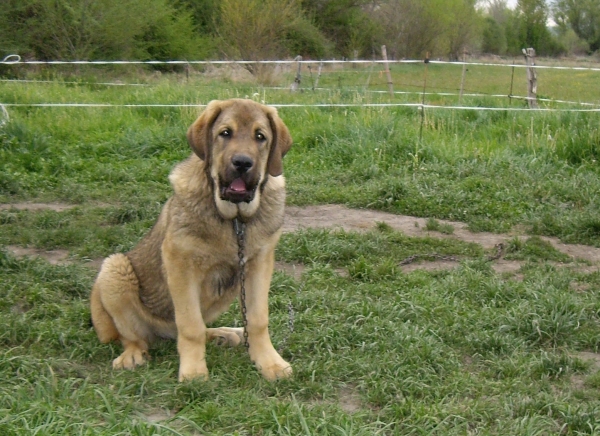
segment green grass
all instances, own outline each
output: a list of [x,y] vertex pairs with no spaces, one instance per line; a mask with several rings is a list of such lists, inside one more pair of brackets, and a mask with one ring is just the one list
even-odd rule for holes
[[[271,384],[261,379],[243,348],[229,349],[208,345],[209,382],[177,383],[178,359],[174,342],[157,342],[149,364],[135,371],[112,372],[109,362],[121,352],[119,344],[100,345],[89,323],[88,297],[95,273],[85,262],[130,248],[148,231],[170,192],[166,177],[174,164],[189,155],[184,133],[198,112],[189,108],[57,108],[9,107],[11,121],[0,130],[0,203],[59,202],[75,206],[63,211],[0,210],[0,245],[69,250],[69,265],[52,265],[41,259],[17,259],[6,249],[0,249],[0,434],[47,434],[368,435],[377,434],[489,435],[594,434],[600,432],[600,372],[580,352],[597,352],[600,345],[600,274],[553,249],[541,236],[556,236],[564,241],[600,246],[599,114],[450,111],[426,111],[420,140],[420,114],[410,108],[283,108],[279,110],[296,141],[285,160],[289,205],[336,203],[428,218],[425,229],[446,233],[449,238],[409,237],[383,224],[366,233],[307,229],[282,236],[276,259],[306,266],[299,279],[279,272],[274,275],[270,304],[272,339],[294,366],[294,378]],[[321,82],[330,91],[291,93],[244,84],[211,82],[194,76],[187,82],[176,76],[138,78],[151,86],[119,89],[95,84],[2,84],[0,102],[206,103],[209,99],[253,95],[270,103],[388,101],[388,96],[363,94],[360,87],[366,77],[338,80],[333,73]],[[473,231],[506,232],[516,227],[530,236],[511,239],[505,257],[523,263],[518,274],[496,274],[489,259],[493,252],[452,238],[454,228],[440,222],[445,219],[466,222]],[[414,255],[425,261],[448,255],[458,260],[454,270],[403,272],[400,263]],[[431,65],[431,86],[452,87],[439,65]],[[479,79],[490,93],[506,86],[492,73]],[[236,304],[219,320],[218,325],[240,325]],[[289,331],[289,304],[293,307],[294,329]],[[468,103],[509,104],[472,99]],[[417,85],[421,64],[412,71]]]
[[429,218],[427,221],[425,228],[430,231],[437,231],[441,233],[447,234],[451,234],[454,232],[454,228],[452,225],[448,224],[444,224],[433,218]]

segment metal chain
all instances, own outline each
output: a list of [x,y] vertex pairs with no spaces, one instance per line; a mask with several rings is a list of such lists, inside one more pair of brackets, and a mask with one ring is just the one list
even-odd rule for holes
[[492,261],[500,259],[503,256],[504,252],[505,246],[503,243],[499,243],[495,245],[496,253],[493,255],[488,256],[487,261]]
[[246,262],[244,258],[245,256],[245,223],[236,218],[233,221],[234,230],[237,238],[238,248],[238,261],[240,272],[239,271],[240,283],[240,296],[243,327],[243,337],[244,345],[248,351],[249,349],[248,334],[248,327],[245,282],[245,266]]
[[[294,331],[295,316],[295,312],[291,296],[288,305],[288,331],[285,335],[281,342],[281,344],[278,350],[279,354],[283,354],[283,352],[287,347],[290,336]],[[303,285],[302,285],[296,289],[296,299],[298,299]]]
[[[422,258],[432,257],[438,260],[449,261],[457,261],[461,260],[458,257],[449,255],[441,255],[437,253],[430,253],[428,254],[415,254],[410,256],[399,263],[399,265],[407,265],[412,263]],[[500,243],[495,245],[496,252],[492,255],[489,255],[486,259],[486,261],[492,261],[500,259],[504,255],[505,245],[502,243]]]
[[[245,276],[245,266],[246,262],[244,258],[245,254],[246,227],[245,223],[236,218],[235,218],[233,222],[234,231],[237,237],[238,249],[238,259],[240,283],[240,296],[243,327],[243,339],[244,345],[249,351],[247,310],[246,301]],[[283,339],[282,344],[279,350],[280,354],[287,346],[287,344],[290,334],[294,332],[295,311],[291,299],[288,305],[288,312],[289,316],[288,325],[289,330],[287,335]],[[300,292],[301,287],[297,289],[297,297]]]
[[447,261],[460,261],[456,256],[446,255],[441,255],[437,253],[430,253],[428,254],[415,254],[410,256],[399,263],[399,265],[407,265],[412,263],[422,258],[434,258],[438,260]]

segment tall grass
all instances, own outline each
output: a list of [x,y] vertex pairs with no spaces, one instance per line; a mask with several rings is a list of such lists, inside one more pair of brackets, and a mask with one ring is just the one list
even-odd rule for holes
[[[211,379],[207,382],[177,383],[177,351],[174,342],[160,342],[151,350],[152,362],[136,371],[113,372],[109,367],[121,346],[99,344],[89,323],[88,294],[96,271],[86,267],[86,261],[131,248],[151,226],[170,190],[166,178],[173,165],[190,153],[184,133],[199,111],[194,108],[51,108],[9,107],[11,121],[0,130],[0,201],[5,204],[26,201],[65,202],[75,207],[61,211],[0,210],[0,244],[69,250],[69,265],[51,265],[41,259],[18,259],[4,247],[0,252],[0,434],[281,434],[285,435],[458,434],[596,434],[600,426],[599,374],[583,353],[599,351],[600,275],[595,268],[556,252],[540,238],[510,240],[506,257],[523,263],[517,274],[496,274],[483,247],[450,239],[412,238],[381,225],[367,233],[307,230],[284,235],[277,251],[277,260],[305,264],[300,279],[276,272],[271,291],[271,328],[274,342],[295,367],[293,379],[268,384],[253,368],[243,348],[224,349],[210,344],[207,355]],[[557,236],[566,241],[600,246],[597,114],[427,110],[423,116],[412,108],[280,108],[296,142],[285,159],[289,204],[339,203],[431,218],[429,227],[441,219],[466,221],[473,230],[504,231]],[[249,85],[141,77],[151,86],[119,89],[97,84],[8,84],[0,89],[1,102],[206,103],[209,99],[247,96],[270,103],[387,101],[387,96],[368,95],[343,84],[326,92],[296,94]],[[417,254],[425,262],[433,252],[458,259],[455,270],[402,272],[400,261]],[[219,320],[219,325],[240,325],[236,305]]]
[[[415,108],[281,108],[282,115],[290,127],[296,143],[287,160],[291,203],[338,202],[420,216],[467,221],[474,230],[506,231],[516,224],[525,224],[532,232],[561,237],[566,241],[598,244],[597,202],[599,134],[596,113],[540,113],[427,110],[423,118]],[[14,120],[0,131],[2,168],[0,174],[3,201],[28,198],[79,203],[90,200],[133,199],[162,202],[170,192],[164,181],[173,164],[189,153],[183,133],[199,111],[193,108],[11,108]],[[36,102],[47,101],[134,103],[206,103],[209,99],[250,96],[270,103],[296,100],[309,104],[316,101],[359,101],[365,96],[355,91],[332,90],[329,95],[306,93],[293,95],[288,92],[247,87],[209,86],[184,86],[171,79],[147,87],[121,88],[91,85],[31,84],[11,84],[2,90],[2,101]]]

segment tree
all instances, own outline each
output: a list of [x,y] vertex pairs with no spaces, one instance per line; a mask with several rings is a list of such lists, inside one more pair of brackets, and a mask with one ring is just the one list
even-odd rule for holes
[[380,6],[374,13],[383,30],[389,53],[396,57],[423,58],[427,52],[431,54],[437,53],[447,55],[452,59],[458,59],[465,46],[473,45],[480,31],[481,18],[475,8],[475,0],[388,0],[381,2]]
[[544,0],[518,0],[517,5],[517,9],[520,13],[521,21],[521,41],[528,47],[539,48],[542,38],[548,35],[546,24],[548,16],[546,4]]
[[0,4],[0,35],[4,35],[0,43],[39,59],[70,59],[83,60],[106,59],[153,59],[195,58],[202,54],[203,45],[197,36],[190,12],[176,8],[167,0],[8,0]]
[[272,60],[287,55],[285,42],[288,30],[300,14],[299,4],[294,0],[222,0],[220,6],[220,14],[222,18],[218,28],[218,34],[222,41],[224,54],[230,58],[256,61],[261,60]]
[[[290,50],[302,50],[302,54],[321,56],[327,50],[325,37],[319,31],[304,15],[297,0],[220,0],[220,12],[221,20],[218,27],[218,33],[222,46],[223,54],[229,58],[253,61],[268,60],[273,60],[292,55],[298,55]],[[269,83],[272,79],[272,73],[273,69],[268,66],[252,63],[244,66],[263,83]]]
[[550,32],[547,27],[548,13],[548,6],[544,0],[518,0],[517,5],[519,28],[519,41],[522,46],[521,48],[531,47],[535,48],[537,53],[541,55],[555,55],[560,53],[561,49],[555,38]]
[[507,49],[506,37],[503,26],[499,25],[501,24],[489,15],[485,20],[482,35],[482,51],[485,53],[500,55],[505,54]]
[[213,34],[216,30],[220,15],[220,9],[219,0],[174,0],[176,5],[191,12],[196,26],[200,33],[206,36]]
[[597,0],[557,0],[554,5],[553,12],[554,19],[564,33],[568,27],[572,28],[575,33],[589,44],[589,49],[593,52],[600,49],[600,2]]
[[337,52],[346,56],[352,56],[354,51],[358,51],[361,56],[369,56],[375,48],[379,26],[374,22],[369,12],[375,2],[367,0],[302,0],[301,5],[308,15],[335,46]]
[[522,55],[522,50],[527,44],[523,42],[521,37],[522,33],[521,30],[522,24],[519,11],[517,10],[512,10],[508,9],[507,11],[506,20],[504,24],[504,29],[507,47],[507,54],[514,56],[518,55],[518,56]]
[[455,0],[449,1],[447,0],[447,4],[445,17],[446,19],[445,34],[444,39],[447,43],[444,50],[451,60],[458,60],[463,50],[475,44],[475,38],[480,36],[483,23],[482,18],[475,7],[476,0]]
[[517,36],[518,30],[516,23],[516,13],[508,7],[507,0],[487,0],[485,3],[485,9],[486,15],[481,36],[482,40],[481,48],[484,53],[488,53],[500,55],[520,53],[521,49]]
[[377,20],[382,27],[388,51],[393,58],[423,58],[427,52],[434,53],[437,39],[444,32],[444,22],[440,12],[442,0],[388,0],[381,3],[380,8],[374,12]]
[[510,11],[507,4],[507,0],[488,0],[487,5],[487,10],[489,17],[499,24],[504,25],[508,18]]

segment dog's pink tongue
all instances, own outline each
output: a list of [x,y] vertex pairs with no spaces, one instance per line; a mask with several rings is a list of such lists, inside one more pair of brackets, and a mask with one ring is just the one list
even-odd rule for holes
[[240,178],[238,178],[234,180],[229,187],[231,190],[236,191],[245,191],[247,190],[245,182]]

